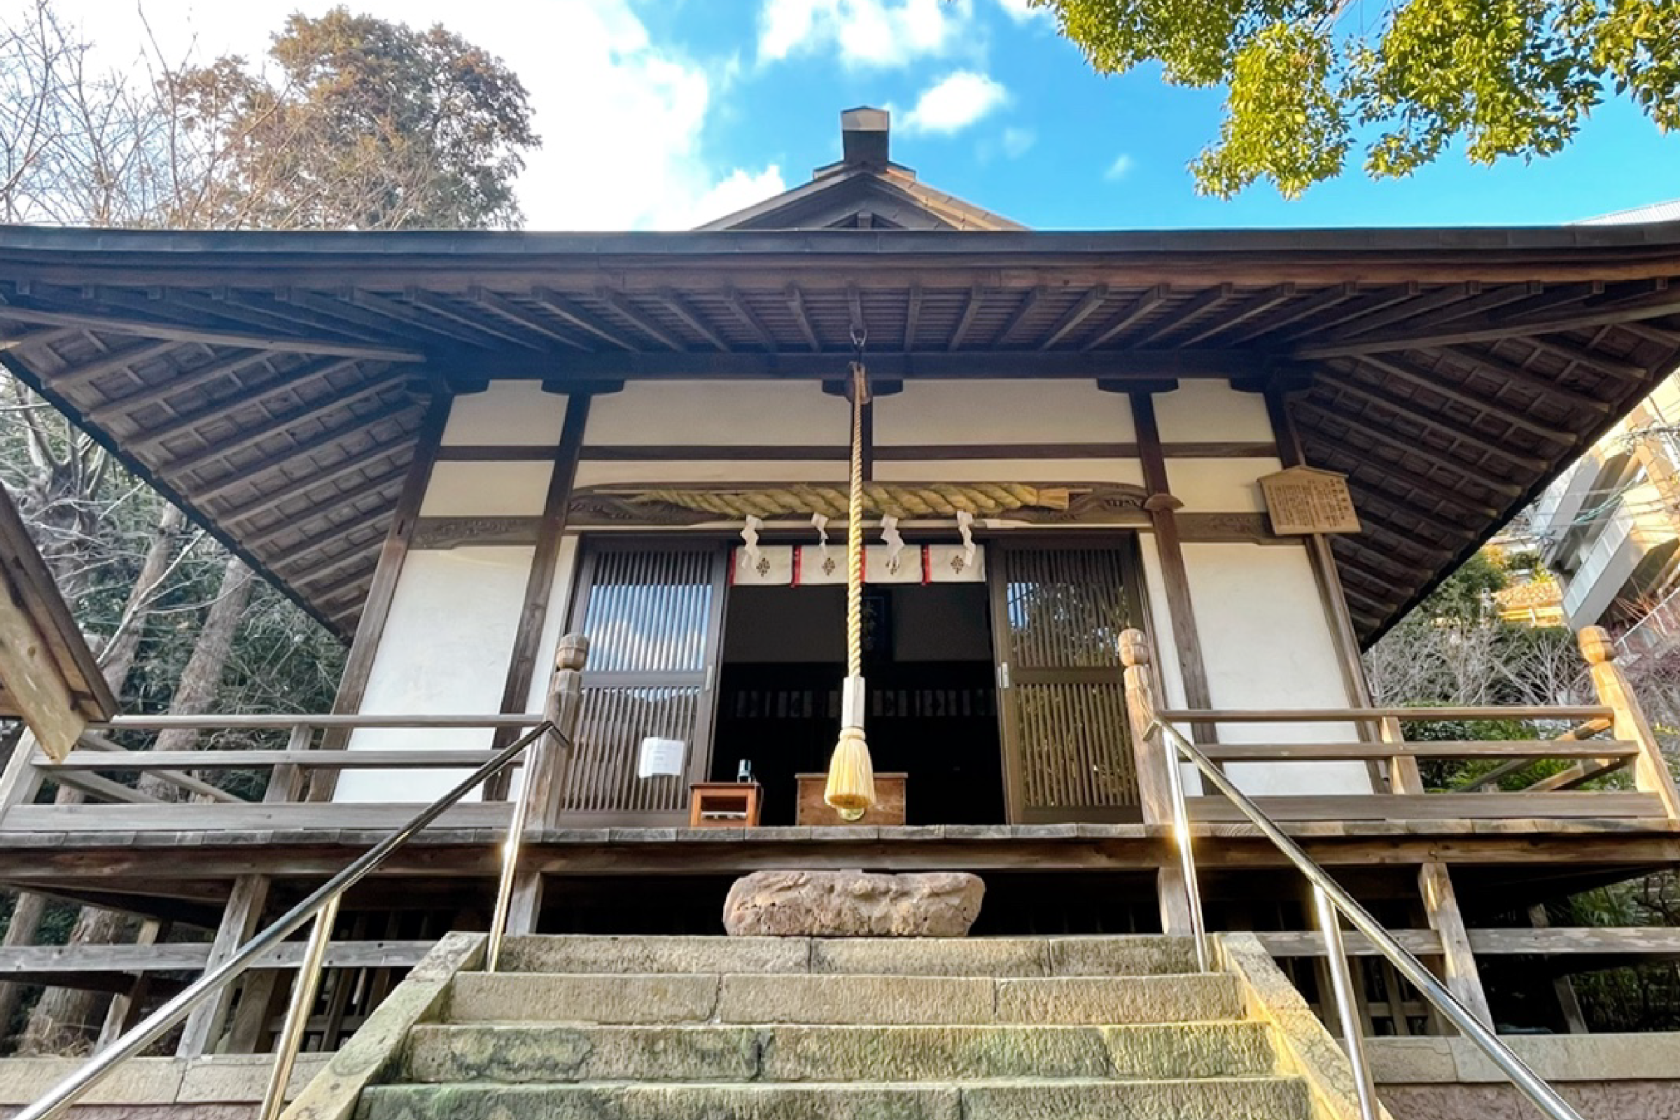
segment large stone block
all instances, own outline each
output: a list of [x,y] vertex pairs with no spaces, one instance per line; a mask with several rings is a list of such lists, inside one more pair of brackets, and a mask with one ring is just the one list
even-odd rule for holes
[[958,937],[966,935],[978,915],[985,889],[979,877],[964,873],[879,874],[856,871],[758,871],[739,880],[731,887],[724,909],[724,924],[731,936],[912,937]]

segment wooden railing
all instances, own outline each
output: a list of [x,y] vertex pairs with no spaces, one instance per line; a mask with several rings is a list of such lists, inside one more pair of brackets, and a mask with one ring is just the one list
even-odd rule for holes
[[[1149,731],[1156,719],[1186,730],[1226,725],[1334,723],[1358,728],[1359,740],[1341,742],[1204,742],[1198,748],[1217,764],[1365,762],[1370,765],[1372,791],[1310,795],[1258,795],[1257,800],[1277,820],[1344,820],[1629,818],[1680,821],[1680,796],[1652,729],[1616,660],[1614,646],[1601,628],[1583,630],[1580,640],[1599,702],[1587,705],[1289,709],[1176,709],[1160,706],[1146,637],[1139,631],[1128,631],[1121,644],[1145,821],[1164,824],[1170,820],[1165,754]],[[1450,722],[1534,722],[1552,729],[1547,737],[1528,739],[1427,741],[1406,739],[1405,724]],[[1443,789],[1426,788],[1419,762],[1493,762],[1492,766]],[[1236,820],[1236,814],[1222,797],[1191,798],[1192,818],[1211,821]],[[1499,784],[1547,760],[1562,765],[1517,790],[1498,789]]]
[[[541,714],[391,715],[371,714],[120,716],[92,725],[65,759],[54,763],[39,751],[12,759],[0,777],[0,833],[53,831],[202,830],[345,828],[386,829],[410,817],[415,807],[431,800],[431,791],[370,801],[332,800],[337,777],[349,771],[470,771],[496,755],[493,747],[416,747],[400,749],[347,749],[350,733],[360,730],[452,731],[513,734],[550,720],[561,701],[564,680],[568,704],[576,701],[575,640],[567,639],[559,652],[555,686]],[[284,749],[128,750],[112,736],[170,731],[286,733]],[[530,753],[521,767],[542,792],[533,812],[539,826],[554,821],[568,758],[546,747]],[[454,826],[505,826],[511,802],[499,800],[457,805],[443,819]],[[267,771],[258,798],[242,797],[209,777],[235,771]],[[36,803],[48,781],[80,794],[79,803]],[[155,795],[117,778],[148,775],[182,800]]]

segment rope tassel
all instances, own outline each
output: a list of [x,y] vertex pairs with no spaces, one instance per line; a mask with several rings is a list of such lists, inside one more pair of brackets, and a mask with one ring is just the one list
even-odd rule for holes
[[862,594],[865,558],[862,526],[864,506],[863,462],[863,408],[867,400],[867,380],[863,363],[854,361],[851,368],[853,413],[847,539],[848,580],[847,585],[847,638],[848,674],[843,687],[842,726],[837,746],[831,759],[824,799],[845,820],[859,820],[875,802],[872,762],[863,728],[865,705],[865,690],[862,672]]

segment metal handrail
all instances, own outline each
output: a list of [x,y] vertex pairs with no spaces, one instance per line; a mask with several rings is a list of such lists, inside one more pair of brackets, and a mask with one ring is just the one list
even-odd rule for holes
[[1201,968],[1207,970],[1207,936],[1197,888],[1189,815],[1179,763],[1180,756],[1195,765],[1205,779],[1236,806],[1238,810],[1298,868],[1311,883],[1326,942],[1336,1004],[1356,1082],[1361,1115],[1366,1120],[1378,1120],[1379,1111],[1341,936],[1340,914],[1391,962],[1392,966],[1490,1059],[1539,1110],[1553,1120],[1583,1120],[1582,1116],[1475,1016],[1417,957],[1406,949],[1191,741],[1157,716],[1145,731],[1146,737],[1160,732],[1168,747],[1167,762],[1174,835],[1186,881],[1192,931]]
[[[267,1092],[258,1115],[261,1120],[272,1120],[283,1106],[285,1090],[307,1022],[338,904],[344,893],[383,864],[386,859],[487,779],[505,768],[542,735],[551,734],[569,751],[571,740],[545,719],[532,730],[497,753],[398,829],[357,859],[244,944],[229,959],[211,969],[16,1116],[13,1120],[53,1120],[64,1115],[72,1105],[122,1062],[135,1055],[186,1017],[191,1011],[249,969],[256,960],[312,919],[317,920],[298,975]],[[490,937],[499,942],[504,932],[521,836],[527,816],[531,781],[525,781],[514,804]]]

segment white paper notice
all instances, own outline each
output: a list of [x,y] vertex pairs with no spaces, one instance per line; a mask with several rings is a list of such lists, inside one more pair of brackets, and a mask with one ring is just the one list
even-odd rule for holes
[[642,739],[638,759],[637,776],[642,779],[664,776],[680,776],[683,771],[683,763],[687,745],[680,740],[652,737]]

